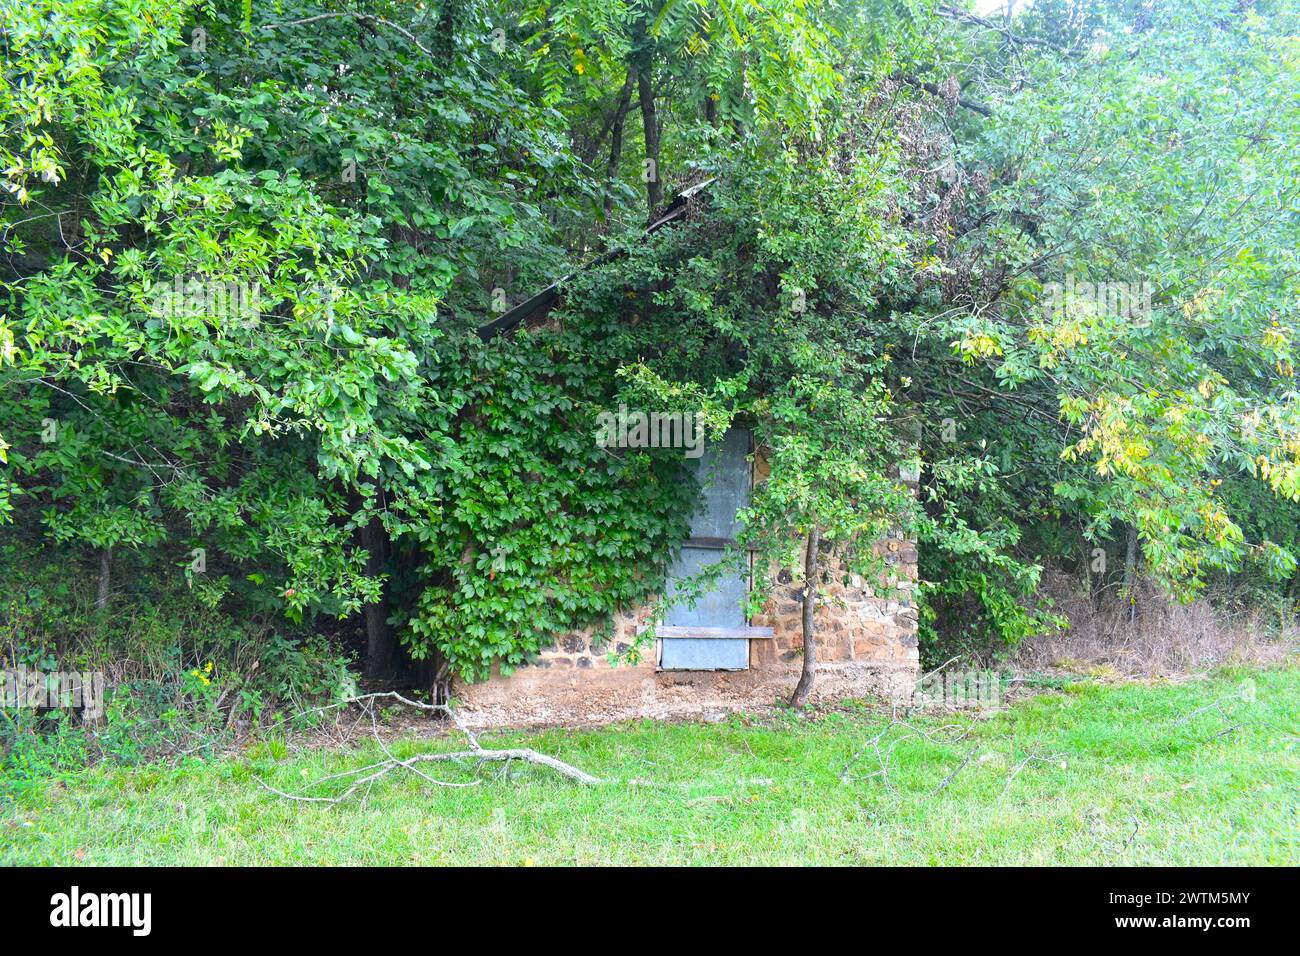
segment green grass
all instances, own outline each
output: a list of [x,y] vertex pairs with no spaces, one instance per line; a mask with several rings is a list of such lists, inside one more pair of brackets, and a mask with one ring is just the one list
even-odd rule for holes
[[[0,862],[65,864],[614,864],[1297,864],[1300,857],[1300,669],[1225,672],[1183,684],[1108,686],[1080,683],[1024,701],[990,718],[927,716],[910,721],[934,738],[914,737],[895,744],[888,779],[867,776],[880,767],[871,749],[846,784],[838,776],[855,752],[888,724],[888,716],[863,706],[809,718],[786,715],[713,724],[634,723],[599,730],[501,734],[484,737],[485,746],[524,743],[614,781],[585,789],[541,768],[516,766],[506,778],[489,766],[480,785],[467,789],[440,789],[405,773],[379,782],[365,799],[334,806],[295,804],[260,789],[257,776],[286,791],[377,757],[374,746],[286,755],[282,747],[260,746],[245,756],[172,768],[98,769],[24,791],[0,813]],[[398,756],[450,746],[446,740],[408,740],[397,745]],[[436,764],[431,773],[468,781],[474,772]],[[1030,752],[1054,759],[1029,762],[1008,785],[1012,772]],[[909,730],[896,726],[881,742],[882,751]],[[1237,693],[1243,679],[1255,682],[1254,701]],[[633,777],[656,782],[653,786],[628,785]]]

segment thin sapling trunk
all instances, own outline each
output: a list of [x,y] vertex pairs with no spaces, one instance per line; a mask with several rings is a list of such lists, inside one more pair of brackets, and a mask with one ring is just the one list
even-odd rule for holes
[[815,524],[810,531],[806,546],[803,602],[802,608],[803,666],[800,679],[789,703],[795,709],[801,709],[808,700],[814,685],[816,670],[816,650],[814,617],[817,595],[817,583],[819,579],[819,553],[820,533]]

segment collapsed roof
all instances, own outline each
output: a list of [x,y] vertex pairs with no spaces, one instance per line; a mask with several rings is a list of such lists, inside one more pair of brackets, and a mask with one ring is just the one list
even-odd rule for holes
[[[618,250],[612,250],[581,266],[576,270],[560,278],[526,300],[508,310],[493,320],[478,327],[478,335],[485,342],[501,334],[507,333],[534,315],[544,311],[552,305],[558,297],[564,284],[579,272],[612,260],[619,255]],[[643,235],[649,235],[682,217],[692,198],[704,191],[716,181],[716,176],[678,192],[659,217],[646,228]]]

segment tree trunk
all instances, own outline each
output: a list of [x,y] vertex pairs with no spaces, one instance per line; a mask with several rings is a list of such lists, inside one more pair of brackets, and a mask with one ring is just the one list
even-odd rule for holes
[[449,701],[451,682],[450,669],[440,650],[434,646],[430,651],[427,657],[415,663],[415,687],[428,692],[430,703],[446,705]]
[[646,165],[642,170],[646,184],[649,218],[653,217],[662,200],[662,172],[660,168],[660,132],[653,84],[654,42],[650,34],[650,18],[656,15],[659,5],[650,10],[632,24],[631,48],[628,58],[628,70],[635,73],[638,91],[638,101],[643,123]]
[[604,200],[604,210],[606,217],[611,213],[613,204],[612,184],[617,175],[621,160],[626,115],[630,107],[632,90],[636,77],[636,69],[629,65],[626,79],[619,98],[612,124],[610,152],[606,170],[606,192]]
[[806,546],[803,602],[802,606],[803,666],[799,682],[790,700],[790,705],[796,709],[802,708],[812,692],[816,670],[816,652],[814,616],[819,576],[818,568],[820,535],[819,528],[814,525],[810,531]]
[[653,85],[651,59],[648,53],[638,66],[637,73],[639,100],[643,122],[646,158],[648,162],[645,172],[649,215],[652,219],[662,202],[662,172],[660,168],[660,134]]
[[[367,649],[364,673],[366,677],[374,679],[386,679],[393,676],[393,661],[395,645],[393,632],[388,622],[389,606],[382,590],[380,600],[365,605],[363,612],[367,641]],[[381,575],[386,569],[388,550],[387,533],[377,515],[361,531],[361,543],[368,553],[366,574],[373,577]]]
[[111,578],[112,548],[108,547],[101,550],[100,555],[100,565],[96,604],[97,610],[103,610],[107,608],[110,594]]
[[1138,538],[1137,529],[1129,524],[1127,534],[1126,551],[1123,582],[1123,593],[1125,598],[1129,603],[1129,620],[1132,624],[1136,619],[1137,611],[1136,598]]

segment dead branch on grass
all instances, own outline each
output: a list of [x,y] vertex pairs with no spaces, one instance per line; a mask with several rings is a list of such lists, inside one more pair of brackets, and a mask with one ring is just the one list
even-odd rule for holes
[[[879,733],[867,740],[845,764],[839,775],[841,783],[848,783],[853,779],[850,772],[869,753],[874,753],[878,769],[855,779],[864,781],[879,778],[891,793],[897,792],[889,776],[895,749],[907,740],[919,738],[935,744],[955,744],[966,738],[971,728],[958,724],[944,724],[929,732],[896,716]],[[999,797],[1004,796],[1016,778],[1032,763],[1064,765],[1064,754],[1045,754],[1034,750],[1024,757],[1010,772]],[[980,746],[972,746],[966,751],[961,760],[927,796],[933,796],[947,789],[957,777],[973,763],[983,763],[990,754],[977,758]],[[889,738],[895,728],[905,728],[908,732]],[[961,731],[954,735],[941,736],[950,731]]]
[[1064,761],[1061,754],[1044,755],[1032,752],[1019,762],[1009,775],[999,798],[1005,797],[1012,783],[1029,764],[1037,762],[1049,764],[1063,765]]
[[[848,783],[850,779],[850,770],[871,750],[876,756],[879,768],[861,779],[882,778],[887,788],[893,790],[889,777],[890,761],[896,748],[906,740],[921,737],[932,743],[937,742],[934,735],[953,729],[962,730],[961,725],[953,724],[942,725],[931,733],[895,716],[877,735],[865,742],[843,767],[839,776],[842,783]],[[906,728],[909,732],[893,738],[882,751],[881,744],[896,727]],[[954,742],[966,736],[964,731],[961,735],[948,742]]]
[[1136,839],[1141,829],[1140,819],[1135,815],[1130,815],[1131,830],[1121,843],[1119,836],[1113,832],[1118,827],[1107,822],[1101,810],[1095,807],[1089,810],[1085,816],[1089,836],[1093,838],[1104,854],[1112,856],[1128,850]]
[[1217,710],[1220,716],[1227,720],[1228,715],[1221,705],[1230,700],[1240,698],[1240,692],[1234,692],[1218,698],[1210,703],[1196,709],[1173,721],[1170,726],[1177,727],[1189,722],[1196,717],[1211,710]]
[[[489,749],[482,746],[475,735],[449,706],[414,701],[395,692],[384,692],[359,696],[321,710],[353,705],[362,706],[360,721],[368,716],[374,738],[385,759],[361,767],[320,778],[309,785],[308,789],[331,781],[350,780],[350,785],[341,793],[331,796],[317,796],[283,791],[258,778],[257,782],[265,789],[283,798],[300,802],[335,804],[342,803],[364,786],[367,795],[375,783],[394,771],[405,770],[436,786],[462,788],[480,785],[482,778],[466,782],[442,780],[419,769],[416,764],[453,762],[460,764],[472,763],[475,767],[494,762],[509,764],[516,761],[545,767],[565,777],[586,785],[601,784],[602,780],[558,759],[528,748]],[[415,755],[405,759],[396,757],[381,737],[374,704],[381,699],[391,699],[400,704],[434,715],[445,715],[467,739],[470,749]]]
[[930,794],[931,796],[936,795],[946,789],[956,776],[962,772],[975,758],[975,750],[978,748],[971,748],[967,753],[962,763],[952,770]]
[[[1219,729],[1207,737],[1199,738],[1190,742],[1194,748],[1240,731],[1245,724],[1238,722],[1233,722],[1235,715],[1224,705],[1234,700],[1239,701],[1251,699],[1243,696],[1241,689],[1235,692],[1223,695],[1208,704],[1202,706],[1168,723],[1169,729],[1185,727],[1196,717],[1212,712],[1216,713],[1221,723]],[[1177,741],[1171,739],[1167,744],[1171,749],[1177,745]]]

